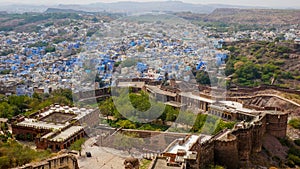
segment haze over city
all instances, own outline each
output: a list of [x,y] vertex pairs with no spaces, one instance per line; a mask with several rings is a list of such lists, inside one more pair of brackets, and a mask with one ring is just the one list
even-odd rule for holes
[[[186,3],[203,4],[223,4],[232,5],[253,6],[257,6],[279,8],[299,8],[300,6],[299,1],[297,0],[287,0],[283,1],[279,0],[266,0],[268,1],[254,0],[250,1],[246,0],[183,0],[181,1]],[[25,4],[46,5],[68,4],[87,4],[92,3],[103,2],[108,3],[125,1],[127,2],[130,0],[77,0],[71,1],[51,0],[42,0],[44,1],[36,0],[13,0],[9,1],[5,0],[0,0],[0,4],[9,4],[16,3]],[[162,0],[134,0],[134,2],[147,2],[160,1]]]

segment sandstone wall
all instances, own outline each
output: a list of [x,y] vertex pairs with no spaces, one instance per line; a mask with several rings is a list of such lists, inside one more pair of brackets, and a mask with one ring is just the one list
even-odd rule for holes
[[79,169],[78,163],[76,157],[72,155],[67,154],[63,154],[65,155],[62,155],[48,159],[44,161],[37,163],[32,163],[24,165],[25,166],[14,168],[17,169],[42,169],[40,168],[47,169],[63,169],[61,168],[68,169]]
[[215,141],[214,156],[216,163],[222,165],[226,166],[231,169],[235,169],[239,168],[239,161],[238,142],[237,138],[234,136],[232,134],[228,140],[217,140]]

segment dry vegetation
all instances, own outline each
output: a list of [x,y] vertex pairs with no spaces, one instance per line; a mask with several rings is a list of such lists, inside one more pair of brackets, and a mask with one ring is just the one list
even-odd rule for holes
[[224,8],[222,9],[217,9],[206,17],[207,22],[208,21],[215,21],[229,23],[251,24],[264,25],[275,25],[300,24],[300,10],[286,10],[264,9],[234,9]]

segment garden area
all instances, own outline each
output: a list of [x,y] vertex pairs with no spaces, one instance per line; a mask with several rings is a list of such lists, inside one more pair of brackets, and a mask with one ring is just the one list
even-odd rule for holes
[[[112,127],[130,129],[144,130],[159,131],[184,132],[203,133],[210,134],[214,134],[226,128],[232,129],[235,123],[236,122],[230,122],[224,121],[219,118],[215,116],[204,114],[195,114],[190,111],[182,111],[179,109],[168,105],[164,105],[163,103],[154,101],[147,93],[142,91],[138,93],[129,93],[129,100],[125,93],[120,93],[117,98],[112,97],[100,103],[99,109],[103,116],[107,118],[103,120],[103,123],[109,124]],[[178,127],[172,127],[170,126],[175,123],[178,124]]]

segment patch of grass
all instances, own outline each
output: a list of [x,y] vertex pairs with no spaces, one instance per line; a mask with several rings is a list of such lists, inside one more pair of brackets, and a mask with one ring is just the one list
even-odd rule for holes
[[210,164],[209,169],[226,169],[222,166],[216,165],[211,165]]
[[142,159],[140,163],[140,169],[148,169],[152,161],[150,160]]

